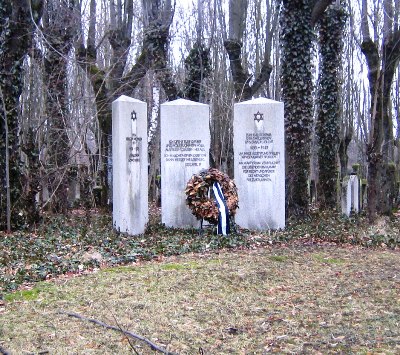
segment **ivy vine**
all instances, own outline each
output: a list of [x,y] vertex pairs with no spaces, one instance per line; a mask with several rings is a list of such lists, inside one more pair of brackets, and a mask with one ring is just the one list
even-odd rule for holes
[[281,9],[280,22],[281,64],[281,75],[282,95],[285,106],[285,116],[286,146],[288,163],[287,180],[287,202],[289,211],[302,214],[307,211],[308,201],[308,178],[310,167],[311,132],[313,123],[313,96],[312,69],[313,41],[315,37],[311,23],[311,9],[308,0],[283,0]]
[[317,112],[317,117],[316,130],[318,145],[320,202],[327,207],[335,208],[337,195],[337,154],[339,146],[340,98],[340,85],[341,55],[343,44],[343,31],[347,16],[345,11],[342,7],[332,6],[325,12],[319,24],[320,66],[320,72],[318,81]]

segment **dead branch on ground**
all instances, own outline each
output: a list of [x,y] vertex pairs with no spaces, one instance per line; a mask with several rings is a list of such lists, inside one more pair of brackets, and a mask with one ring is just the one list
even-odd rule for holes
[[75,318],[93,323],[101,326],[107,329],[109,329],[117,331],[127,336],[144,342],[148,345],[149,345],[152,350],[161,352],[161,353],[169,355],[175,355],[174,353],[166,351],[157,345],[146,338],[129,331],[127,331],[117,327],[109,325],[101,321],[92,318],[88,318],[80,315],[76,313],[70,312],[59,311],[58,313],[60,314],[64,314]]

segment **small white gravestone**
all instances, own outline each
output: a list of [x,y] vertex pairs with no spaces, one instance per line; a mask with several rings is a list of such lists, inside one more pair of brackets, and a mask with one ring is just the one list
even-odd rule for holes
[[147,103],[122,95],[112,103],[112,147],[113,191],[113,223],[115,228],[119,231],[133,235],[142,234],[148,221],[148,164],[147,141]]
[[162,222],[168,227],[184,228],[197,226],[198,222],[192,214],[186,204],[186,196],[184,192],[187,183],[193,174],[197,174],[203,169],[208,169],[209,165],[210,131],[209,133],[209,105],[198,103],[183,99],[179,99],[161,105],[161,186]]
[[358,214],[360,207],[359,199],[360,193],[360,188],[359,177],[356,175],[347,176],[343,179],[342,186],[341,203],[342,213],[349,217],[352,211]]
[[283,103],[264,98],[259,98],[240,103],[234,104],[234,173],[239,196],[239,206],[235,220],[238,225],[244,228],[260,230],[285,228],[285,161],[284,138],[284,107]]
[[350,178],[349,176],[345,176],[342,183],[341,200],[341,205],[342,213],[348,216],[350,215],[351,211],[351,198],[352,196],[351,189],[352,191]]
[[352,208],[355,213],[358,213],[360,209],[360,202],[359,204],[360,197],[359,199],[360,193],[360,184],[359,177],[356,175],[352,175],[350,176],[351,186],[351,194]]

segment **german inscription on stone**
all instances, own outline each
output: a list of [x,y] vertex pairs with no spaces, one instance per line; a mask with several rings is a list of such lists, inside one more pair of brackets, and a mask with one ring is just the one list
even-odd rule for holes
[[180,140],[169,140],[166,146],[164,157],[167,162],[175,161],[176,162],[182,162],[186,166],[191,166],[195,167],[204,165],[200,162],[205,162],[207,154],[204,145],[200,139],[189,140],[178,139]]
[[249,182],[264,181],[271,181],[271,177],[275,172],[277,166],[281,163],[280,158],[280,152],[272,150],[274,141],[271,133],[265,132],[255,133],[246,133],[245,142],[245,150],[240,152],[239,153],[239,164],[243,173]]

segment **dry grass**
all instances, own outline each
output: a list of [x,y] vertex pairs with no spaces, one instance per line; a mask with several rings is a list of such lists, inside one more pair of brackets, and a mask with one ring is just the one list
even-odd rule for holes
[[[135,353],[124,336],[89,323],[58,314],[59,310],[76,312],[131,331],[146,337],[171,351],[182,354],[197,354],[200,348],[207,354],[211,354],[318,353],[400,354],[400,256],[398,251],[334,247],[292,247],[190,255],[167,258],[158,262],[148,262],[125,267],[105,269],[93,274],[75,278],[65,278],[37,284],[34,289],[24,293],[8,295],[4,307],[0,311],[0,345],[14,354],[47,351],[51,354],[129,354]],[[131,341],[139,354],[154,354],[143,342]]]

